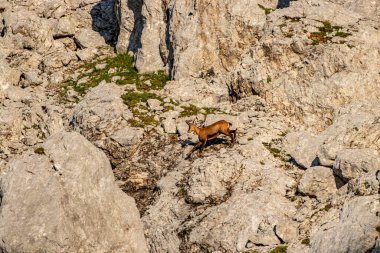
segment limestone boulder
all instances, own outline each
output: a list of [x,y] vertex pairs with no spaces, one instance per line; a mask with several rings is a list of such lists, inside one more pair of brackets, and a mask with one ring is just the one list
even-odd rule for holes
[[110,164],[105,154],[98,149],[78,133],[61,132],[50,137],[38,152],[28,152],[10,162],[2,173],[0,183],[2,196],[0,218],[0,235],[2,239],[0,243],[0,250],[7,252],[38,252],[42,251],[57,252],[72,252],[107,251],[111,249],[115,252],[148,252],[141,223],[135,201],[120,190],[115,183]]
[[97,146],[105,151],[110,158],[113,164],[118,164],[125,158],[141,138],[144,131],[140,128],[134,128],[129,126],[128,122],[133,116],[121,98],[123,91],[120,87],[115,84],[109,83],[102,83],[89,91],[80,103],[74,109],[70,121],[70,126],[83,135]]
[[100,34],[90,29],[81,29],[76,33],[74,38],[79,47],[79,48],[83,49],[88,48],[96,48],[104,46],[106,46],[104,39]]
[[202,246],[214,251],[219,250],[226,250],[230,252],[239,252],[248,250],[256,245],[274,246],[281,243],[285,238],[279,239],[280,232],[276,236],[276,228],[281,229],[287,228],[289,233],[288,236],[291,238],[296,236],[296,225],[291,218],[295,211],[294,206],[286,199],[275,194],[271,194],[264,191],[256,191],[252,193],[234,193],[229,200],[218,206],[211,208],[207,215],[191,232],[189,237],[191,242]]
[[358,178],[362,175],[367,173],[370,174],[374,174],[378,170],[380,170],[380,157],[377,151],[369,149],[347,149],[339,152],[335,161],[333,169],[334,173],[344,180],[347,181],[354,178]]
[[341,108],[334,119],[333,123],[320,136],[323,140],[323,144],[319,146],[317,153],[319,159],[319,163],[324,166],[333,166],[335,160],[336,160],[338,152],[339,152],[345,149],[362,149],[369,148],[375,150],[379,150],[380,144],[379,139],[380,127],[378,115],[380,111],[380,107],[376,100],[368,100],[366,101],[353,103]]
[[380,207],[377,195],[370,196],[356,197],[344,204],[338,220],[331,221],[314,230],[311,235],[310,243],[312,252],[361,252],[363,251],[376,252],[378,232],[379,219],[378,215]]
[[332,171],[330,168],[319,166],[314,167],[309,168],[311,169],[306,170],[300,181],[298,186],[298,190],[303,194],[320,198],[326,197],[331,194],[335,192],[337,188],[336,185],[334,176]]

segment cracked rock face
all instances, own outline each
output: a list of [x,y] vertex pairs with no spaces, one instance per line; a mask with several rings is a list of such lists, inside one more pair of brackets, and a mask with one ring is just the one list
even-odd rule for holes
[[[379,205],[379,88],[379,2],[366,0],[230,1],[185,0],[181,1],[121,0],[14,1],[0,0],[0,239],[0,252],[108,252],[258,252],[377,252],[380,246],[378,233]],[[185,160],[199,136],[188,132],[187,119],[202,127],[223,119],[231,123],[231,129],[237,130],[237,143],[229,148],[230,138],[221,135],[208,143],[202,153],[196,151]],[[114,49],[125,54],[114,56]]]
[[112,248],[114,252],[148,252],[146,246],[138,211],[132,198],[126,195],[116,186],[109,162],[104,154],[82,136],[74,132],[70,133],[60,132],[49,138],[43,146],[41,154],[27,153],[9,163],[6,170],[1,174],[0,187],[2,195],[0,221],[1,249],[6,252],[18,252],[22,251],[37,252],[43,250],[51,252],[87,251],[106,251]]

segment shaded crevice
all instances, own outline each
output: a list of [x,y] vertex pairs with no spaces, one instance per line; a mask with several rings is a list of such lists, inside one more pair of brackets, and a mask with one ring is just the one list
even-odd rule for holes
[[5,25],[5,21],[3,18],[1,22],[2,23],[2,27],[3,27],[0,32],[0,37],[4,37],[6,35],[7,31],[7,26]]
[[279,240],[281,244],[284,244],[285,242],[277,233],[277,225],[275,225],[273,229],[274,232],[276,236]]
[[0,212],[1,214],[2,205],[4,194],[2,189],[0,185]]
[[163,59],[166,66],[167,65],[168,65],[169,71],[169,78],[172,80],[174,77],[174,72],[175,74],[174,67],[174,51],[171,39],[170,32],[171,27],[170,26],[170,22],[172,14],[172,10],[169,8],[165,10],[165,20],[166,24],[165,39],[166,47],[168,51],[168,59]]
[[127,47],[127,51],[132,51],[130,52],[136,53],[142,46],[141,38],[144,25],[145,21],[142,12],[143,1],[141,0],[128,0],[127,5],[129,9],[133,11],[134,19],[134,26],[132,32],[130,36],[129,43]]
[[290,1],[292,0],[279,0],[277,4],[277,7],[275,8],[279,9],[286,8],[290,6]]
[[92,19],[92,29],[100,34],[104,39],[107,44],[113,47],[115,47],[117,40],[119,31],[119,27],[115,10],[115,0],[103,0],[93,6],[90,12]]
[[66,38],[70,38],[74,37],[74,34],[54,34],[53,37],[54,41],[55,40]]

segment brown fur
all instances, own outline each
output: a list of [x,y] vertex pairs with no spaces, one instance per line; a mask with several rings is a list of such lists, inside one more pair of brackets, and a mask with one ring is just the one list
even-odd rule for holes
[[200,148],[200,154],[208,141],[216,138],[221,134],[231,137],[231,147],[235,144],[236,140],[236,130],[230,130],[229,127],[232,124],[224,120],[221,120],[203,128],[200,128],[196,126],[193,122],[185,122],[189,125],[189,129],[188,132],[190,133],[194,133],[198,135],[199,142],[197,143],[191,151],[186,158],[189,158],[192,153],[198,148]]

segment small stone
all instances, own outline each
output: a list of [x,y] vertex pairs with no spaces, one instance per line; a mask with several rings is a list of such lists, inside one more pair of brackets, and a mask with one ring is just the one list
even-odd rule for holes
[[115,82],[122,79],[121,78],[120,76],[113,76],[111,79],[112,82]]
[[149,80],[148,80],[143,83],[150,87],[151,85],[152,87],[151,81]]
[[179,121],[181,122],[177,123],[177,127],[176,125],[177,130],[180,135],[180,136],[188,134],[187,133],[189,128],[188,124],[184,121]]
[[88,76],[86,76],[82,78],[77,81],[77,84],[80,85],[85,83],[89,81],[90,80]]
[[148,106],[152,109],[156,109],[157,108],[161,105],[161,101],[160,101],[157,99],[148,99],[147,102]]
[[95,67],[96,70],[101,70],[105,68],[106,68],[107,64],[105,63],[100,63],[102,64],[97,64]]
[[174,119],[168,118],[162,121],[162,127],[163,127],[165,132],[171,134],[175,134],[177,130],[176,125],[176,123]]

